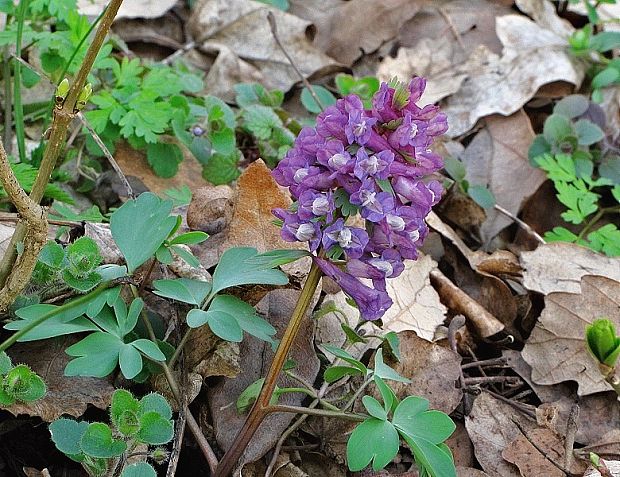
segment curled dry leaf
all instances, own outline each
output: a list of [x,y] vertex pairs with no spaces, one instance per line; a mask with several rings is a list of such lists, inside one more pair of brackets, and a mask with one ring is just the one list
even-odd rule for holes
[[26,364],[44,380],[47,386],[47,393],[43,399],[30,403],[17,403],[5,409],[15,415],[24,414],[32,416],[37,416],[49,423],[65,414],[75,417],[82,416],[89,403],[103,410],[109,405],[114,388],[110,379],[105,379],[86,377],[68,377],[64,375],[64,369],[71,358],[64,352],[66,348],[78,341],[78,337],[60,337],[51,339],[14,344],[8,352],[15,364]]
[[462,390],[456,387],[456,383],[460,376],[461,357],[450,349],[427,341],[420,338],[412,331],[399,332],[401,358],[400,362],[386,356],[386,363],[392,367],[400,374],[410,379],[411,383],[392,382],[390,385],[400,400],[410,395],[416,395],[424,397],[430,401],[431,407],[449,414],[458,406],[462,397]]
[[234,192],[230,186],[223,185],[212,187],[203,187],[193,192],[192,198],[187,211],[187,222],[190,229],[203,231],[211,235],[222,232],[228,225],[232,219]]
[[521,15],[508,15],[496,18],[496,32],[504,47],[501,58],[483,45],[473,52],[466,63],[454,69],[454,74],[466,73],[468,77],[457,92],[445,100],[443,111],[447,114],[450,127],[448,134],[452,137],[460,136],[473,128],[479,118],[492,114],[509,115],[517,111],[534,96],[541,86],[556,81],[564,81],[579,87],[583,78],[585,68],[566,50],[566,37],[547,29]]
[[[267,343],[249,337],[240,342],[240,365],[242,373],[233,379],[225,379],[209,389],[208,399],[217,441],[223,449],[228,449],[248,416],[238,414],[235,403],[238,396],[252,383],[265,376],[273,357],[271,346]],[[289,357],[298,364],[293,372],[308,382],[314,382],[319,370],[319,361],[313,348],[314,322],[306,317],[303,321]],[[255,461],[264,455],[277,441],[294,417],[294,414],[279,413],[268,416],[263,422],[242,457],[242,463]],[[278,331],[280,337],[289,320],[299,296],[299,291],[288,289],[270,291],[257,305],[257,311],[264,316]],[[300,405],[306,396],[296,393],[287,393],[279,398],[282,404]],[[289,378],[280,378],[279,386],[298,387],[299,383]],[[318,293],[309,309],[312,310],[318,298]]]
[[484,471],[493,476],[510,477],[520,477],[516,466],[506,461],[502,456],[502,451],[522,433],[514,421],[518,421],[522,428],[529,431],[535,428],[535,424],[517,411],[514,407],[484,392],[474,400],[472,411],[465,421],[466,427],[474,446],[476,458]]
[[595,275],[604,276],[613,280],[620,281],[620,258],[613,258],[602,255],[584,247],[574,244],[557,242],[539,246],[535,251],[521,253],[520,260],[524,270],[523,277],[523,286],[529,290],[544,294],[555,292],[580,293],[580,283],[583,276],[588,275]]
[[387,281],[387,290],[394,303],[382,318],[384,331],[392,331],[399,332],[407,330],[413,331],[421,338],[428,341],[433,341],[436,328],[443,323],[447,309],[441,302],[437,293],[430,283],[430,272],[437,267],[437,263],[429,256],[422,256],[416,261],[406,261],[405,269],[399,277]]
[[[295,16],[257,1],[239,0],[200,0],[193,7],[189,27],[200,48],[205,51],[222,50],[230,57],[236,57],[255,68],[254,73],[260,72],[260,80],[267,88],[276,88],[286,91],[299,81],[299,77],[273,39],[267,19],[267,13],[272,12],[275,17],[280,39],[304,76],[309,77],[331,72],[341,68],[334,60],[317,49],[309,38],[312,24]],[[226,87],[228,93],[221,97],[226,100],[234,98],[232,87],[236,82],[240,67],[238,63],[227,78],[221,66],[218,70],[218,88]],[[209,91],[214,83],[208,75],[205,82]]]
[[[484,127],[473,139],[461,156],[466,166],[467,173],[466,178],[470,184],[486,186],[494,194],[501,206],[516,216],[524,203],[539,187],[547,178],[542,170],[531,167],[527,155],[527,151],[535,136],[529,118],[522,109],[508,117],[493,115],[484,119]],[[504,228],[512,223],[511,219],[493,209],[486,209],[487,218],[479,230],[484,242],[488,242]]]
[[532,380],[538,384],[552,384],[568,381],[576,381],[578,385],[578,395],[582,396],[611,389],[610,385],[605,382],[594,359],[587,350],[585,344],[585,327],[596,319],[602,317],[607,317],[620,329],[619,301],[620,293],[620,282],[599,276],[584,276],[581,281],[581,294],[559,292],[551,293],[545,297],[545,307],[522,352],[523,358],[532,368]]

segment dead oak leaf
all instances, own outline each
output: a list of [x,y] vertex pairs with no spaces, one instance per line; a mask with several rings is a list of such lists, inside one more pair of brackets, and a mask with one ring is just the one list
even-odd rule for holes
[[15,364],[26,364],[44,380],[47,386],[47,393],[43,399],[30,403],[17,403],[6,409],[14,415],[25,414],[32,416],[38,416],[46,422],[50,422],[65,414],[78,417],[84,413],[89,403],[101,409],[105,409],[109,405],[114,388],[110,379],[104,379],[88,377],[68,377],[64,375],[64,369],[71,358],[63,351],[68,347],[79,340],[75,337],[60,337],[50,339],[16,344],[11,347],[8,353]]
[[[484,129],[479,131],[460,157],[466,165],[467,174],[466,178],[470,184],[486,186],[494,194],[501,206],[516,216],[525,202],[540,186],[547,178],[542,170],[531,167],[527,155],[527,151],[535,136],[529,118],[522,109],[510,116],[493,115],[484,119]],[[495,209],[486,209],[486,219],[479,230],[484,242],[488,241],[513,222]]]
[[557,242],[539,246],[534,251],[521,253],[520,260],[524,270],[523,277],[523,286],[529,290],[544,294],[555,292],[580,293],[580,286],[581,278],[586,275],[595,275],[604,276],[613,280],[620,281],[620,258],[607,257],[582,246],[574,244]]
[[581,294],[559,292],[551,293],[545,297],[545,307],[523,350],[522,355],[525,360],[532,368],[532,380],[538,384],[554,384],[566,381],[576,381],[578,386],[578,395],[581,396],[611,389],[610,385],[605,382],[594,359],[586,349],[584,337],[586,326],[598,318],[605,317],[609,319],[615,324],[616,328],[620,328],[620,282],[599,276],[584,276],[581,281]]
[[413,331],[421,338],[428,341],[433,341],[437,327],[442,324],[445,318],[447,309],[441,302],[437,293],[430,282],[430,273],[438,264],[429,256],[422,256],[416,261],[407,261],[404,270],[400,276],[387,281],[387,291],[394,302],[382,318],[384,331],[390,331],[399,332],[409,330]]
[[[116,15],[116,19],[125,18],[157,18],[162,16],[176,4],[177,0],[135,0],[130,2],[123,2],[120,7],[118,14]],[[79,14],[95,17],[101,13],[108,4],[108,0],[78,0],[77,5]]]

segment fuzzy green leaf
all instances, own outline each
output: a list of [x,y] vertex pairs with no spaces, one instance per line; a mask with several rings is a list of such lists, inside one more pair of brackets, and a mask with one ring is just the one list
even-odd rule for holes
[[67,455],[77,455],[83,453],[80,444],[81,439],[89,425],[88,422],[80,422],[70,419],[61,418],[51,423],[49,427],[51,438],[58,450]]

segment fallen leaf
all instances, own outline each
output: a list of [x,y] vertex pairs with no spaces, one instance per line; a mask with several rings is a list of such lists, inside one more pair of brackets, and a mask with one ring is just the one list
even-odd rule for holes
[[620,427],[620,404],[614,391],[603,392],[585,396],[578,396],[572,383],[561,383],[554,385],[542,385],[534,383],[531,378],[531,367],[522,357],[520,352],[513,350],[504,350],[502,354],[507,360],[507,364],[528,383],[544,406],[546,404],[557,407],[558,414],[556,429],[560,432],[564,432],[571,408],[576,403],[579,407],[579,423],[575,441],[583,445],[590,445],[600,440],[601,436]]
[[224,185],[203,187],[192,192],[192,198],[187,211],[187,222],[190,229],[203,231],[211,235],[222,232],[228,225],[231,221],[233,212],[234,192],[230,186]]
[[419,260],[405,262],[405,269],[399,277],[387,281],[387,290],[394,303],[387,311],[382,319],[384,332],[391,331],[398,332],[409,330],[413,331],[421,338],[428,341],[432,341],[438,326],[442,324],[445,318],[447,309],[441,302],[437,293],[430,283],[429,273],[438,265],[430,256],[420,256]]
[[545,298],[545,307],[523,350],[522,355],[525,360],[532,368],[532,380],[538,384],[553,384],[566,381],[576,381],[578,385],[578,395],[582,396],[611,389],[610,385],[605,382],[594,359],[586,349],[584,337],[586,325],[601,317],[606,317],[620,328],[620,318],[618,298],[620,294],[620,282],[599,276],[584,276],[581,281],[581,294],[558,292],[550,293]]
[[[484,127],[466,148],[461,157],[466,166],[467,173],[466,178],[470,184],[486,186],[494,195],[498,203],[514,215],[518,215],[522,205],[539,187],[546,179],[545,172],[531,166],[527,156],[527,151],[535,136],[529,118],[522,109],[508,117],[493,115],[484,119]],[[494,209],[486,209],[487,218],[479,230],[484,242],[488,242],[504,228],[512,224],[512,220]]]
[[194,190],[199,188],[205,186],[206,182],[202,177],[202,167],[194,157],[184,151],[184,160],[180,163],[178,172],[174,177],[167,179],[156,176],[151,167],[148,165],[145,154],[132,148],[124,142],[119,142],[116,146],[116,151],[114,156],[118,164],[126,176],[132,176],[136,177],[151,191],[159,194],[170,188],[179,188],[185,185]]
[[411,383],[391,382],[390,386],[400,400],[410,395],[417,395],[429,399],[431,408],[439,410],[449,414],[456,409],[462,398],[462,390],[456,387],[456,383],[460,376],[461,357],[450,349],[420,338],[413,331],[404,331],[399,333],[401,360],[397,361],[393,358],[385,357],[386,363],[402,375],[410,379]]
[[616,461],[601,459],[601,463],[605,466],[608,472],[605,476],[598,470],[590,466],[584,474],[584,477],[620,477],[620,461]]
[[450,448],[454,462],[457,467],[457,476],[462,475],[458,471],[458,467],[470,467],[475,465],[475,459],[473,445],[463,422],[455,420],[456,428],[452,435],[446,440],[446,445]]
[[[271,175],[271,171],[261,159],[249,165],[237,181],[237,194],[234,201],[234,212],[228,230],[224,248],[220,249],[220,253],[231,247],[250,246],[256,248],[260,253],[278,249],[307,249],[307,244],[299,242],[287,242],[282,239],[280,233],[280,228],[273,223],[274,217],[271,211],[275,208],[288,208],[291,203],[290,197],[277,184]],[[310,259],[303,259],[284,266],[283,271],[298,277],[304,276],[310,268]]]
[[[504,449],[501,456],[518,467],[522,477],[538,477],[542,475],[549,477],[562,477],[567,474],[551,462],[564,466],[564,439],[549,429],[545,428],[537,428],[528,432],[527,437],[521,434]],[[584,471],[586,466],[581,462],[574,460],[570,470],[574,475]]]
[[[217,441],[222,449],[228,449],[248,416],[238,414],[235,403],[237,398],[246,387],[265,375],[272,361],[273,353],[270,345],[249,337],[240,343],[240,366],[243,372],[234,379],[225,379],[209,389],[208,399]],[[303,321],[298,335],[289,357],[297,363],[294,372],[308,382],[314,382],[319,370],[319,362],[313,348],[314,322],[306,316]],[[264,455],[276,442],[294,418],[294,414],[279,413],[270,415],[262,423],[241,459],[245,463],[255,461]],[[256,308],[277,329],[279,337],[288,323],[300,293],[299,291],[288,289],[270,291],[259,303]],[[298,393],[287,393],[280,398],[281,404],[300,405],[306,396]],[[280,378],[279,386],[298,386],[297,382],[289,378]],[[312,303],[316,304],[317,295]]]
[[456,468],[458,477],[488,477],[489,474],[486,474],[486,473],[482,471],[471,467],[467,467],[457,466]]
[[566,37],[547,29],[521,15],[507,15],[496,18],[496,32],[504,47],[501,58],[484,46],[479,46],[464,64],[454,69],[454,74],[467,73],[468,77],[458,92],[447,98],[442,111],[447,114],[450,127],[447,134],[452,137],[459,136],[469,131],[480,118],[497,113],[507,116],[516,112],[533,97],[541,86],[556,81],[569,82],[577,87],[581,84],[584,74],[584,67],[566,50]]
[[185,349],[185,366],[189,369],[199,374],[204,378],[215,376],[224,376],[230,378],[236,377],[241,371],[239,351],[239,345],[235,343],[224,341],[214,335],[208,327],[203,326],[193,331]]
[[[136,0],[129,2],[123,2],[115,19],[126,18],[156,18],[162,16],[176,4],[176,0]],[[99,15],[108,4],[108,0],[78,0],[77,5],[79,14],[95,17]]]
[[510,477],[520,477],[516,466],[506,461],[501,455],[504,449],[522,433],[513,420],[517,421],[527,432],[536,427],[533,422],[527,419],[512,406],[491,396],[490,394],[484,392],[475,399],[471,413],[465,419],[466,428],[473,443],[477,460],[484,471],[493,476]]
[[620,430],[617,428],[604,433],[600,432],[597,440],[588,446],[575,450],[575,455],[585,460],[589,460],[589,456],[590,452],[609,458],[614,457],[618,458],[620,455]]
[[553,292],[580,293],[581,289],[580,284],[582,277],[586,275],[595,275],[604,276],[613,280],[620,281],[620,258],[611,258],[595,252],[590,249],[574,244],[557,242],[539,246],[535,251],[521,253],[520,260],[524,270],[523,277],[523,285],[526,289],[546,295]]
[[109,405],[114,388],[111,378],[104,379],[87,377],[68,377],[64,375],[64,369],[71,358],[63,351],[80,339],[76,336],[71,336],[16,344],[11,347],[8,352],[15,364],[26,364],[44,380],[47,386],[47,393],[43,399],[30,403],[17,403],[5,409],[15,415],[24,414],[32,416],[38,416],[46,422],[50,422],[65,414],[75,417],[80,417],[86,410],[87,406],[91,404],[101,409],[105,409]]
[[[314,46],[309,36],[311,24],[307,21],[290,14],[256,1],[240,0],[201,0],[193,5],[189,27],[201,50],[205,51],[224,50],[227,56],[233,55],[253,66],[261,75],[260,81],[268,88],[277,88],[287,92],[300,78],[273,39],[267,19],[267,13],[272,12],[276,20],[279,37],[304,77],[314,77],[340,69],[337,63]],[[227,86],[228,94],[221,97],[228,100],[233,93],[234,76],[240,71],[236,68],[232,70],[232,77],[225,78],[225,73],[220,66],[218,77],[221,82],[217,87]],[[209,92],[212,83],[207,76],[206,85]]]

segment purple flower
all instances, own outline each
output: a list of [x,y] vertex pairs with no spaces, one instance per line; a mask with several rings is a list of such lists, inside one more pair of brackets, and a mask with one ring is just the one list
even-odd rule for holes
[[[359,97],[352,95],[342,98],[317,116],[316,127],[302,129],[293,146],[273,171],[274,178],[281,185],[289,188],[297,207],[290,210],[276,209],[273,214],[282,220],[281,234],[284,240],[307,242],[313,251],[322,245],[327,252],[343,251],[346,266],[340,267],[324,259],[315,259],[325,273],[333,278],[356,302],[364,319],[376,319],[383,315],[392,302],[386,292],[386,280],[398,276],[404,269],[403,259],[416,259],[421,244],[428,232],[424,219],[441,197],[442,187],[437,181],[428,181],[425,177],[443,167],[441,157],[430,150],[432,141],[448,129],[446,118],[435,104],[421,107],[416,104],[423,94],[426,83],[423,78],[413,78],[408,85],[397,81],[382,84],[372,100],[372,110],[365,110]],[[347,225],[348,218],[359,213],[365,222],[364,228]],[[372,288],[363,283],[359,279],[372,280]]]
[[383,180],[387,179],[389,172],[389,167],[394,159],[394,155],[390,150],[385,150],[369,155],[364,148],[360,148],[357,153],[354,171],[355,176],[360,179],[370,176]]
[[328,250],[333,246],[337,244],[344,250],[348,257],[353,258],[357,258],[361,257],[366,246],[369,240],[368,234],[365,230],[355,227],[349,227],[344,225],[344,220],[340,218],[324,230],[323,237],[323,246]]
[[363,320],[375,320],[382,317],[392,304],[392,301],[386,291],[374,289],[365,285],[359,280],[348,273],[344,272],[336,265],[326,260],[315,258],[315,262],[321,269],[325,275],[331,278],[341,287],[343,291],[353,299],[357,305]]

